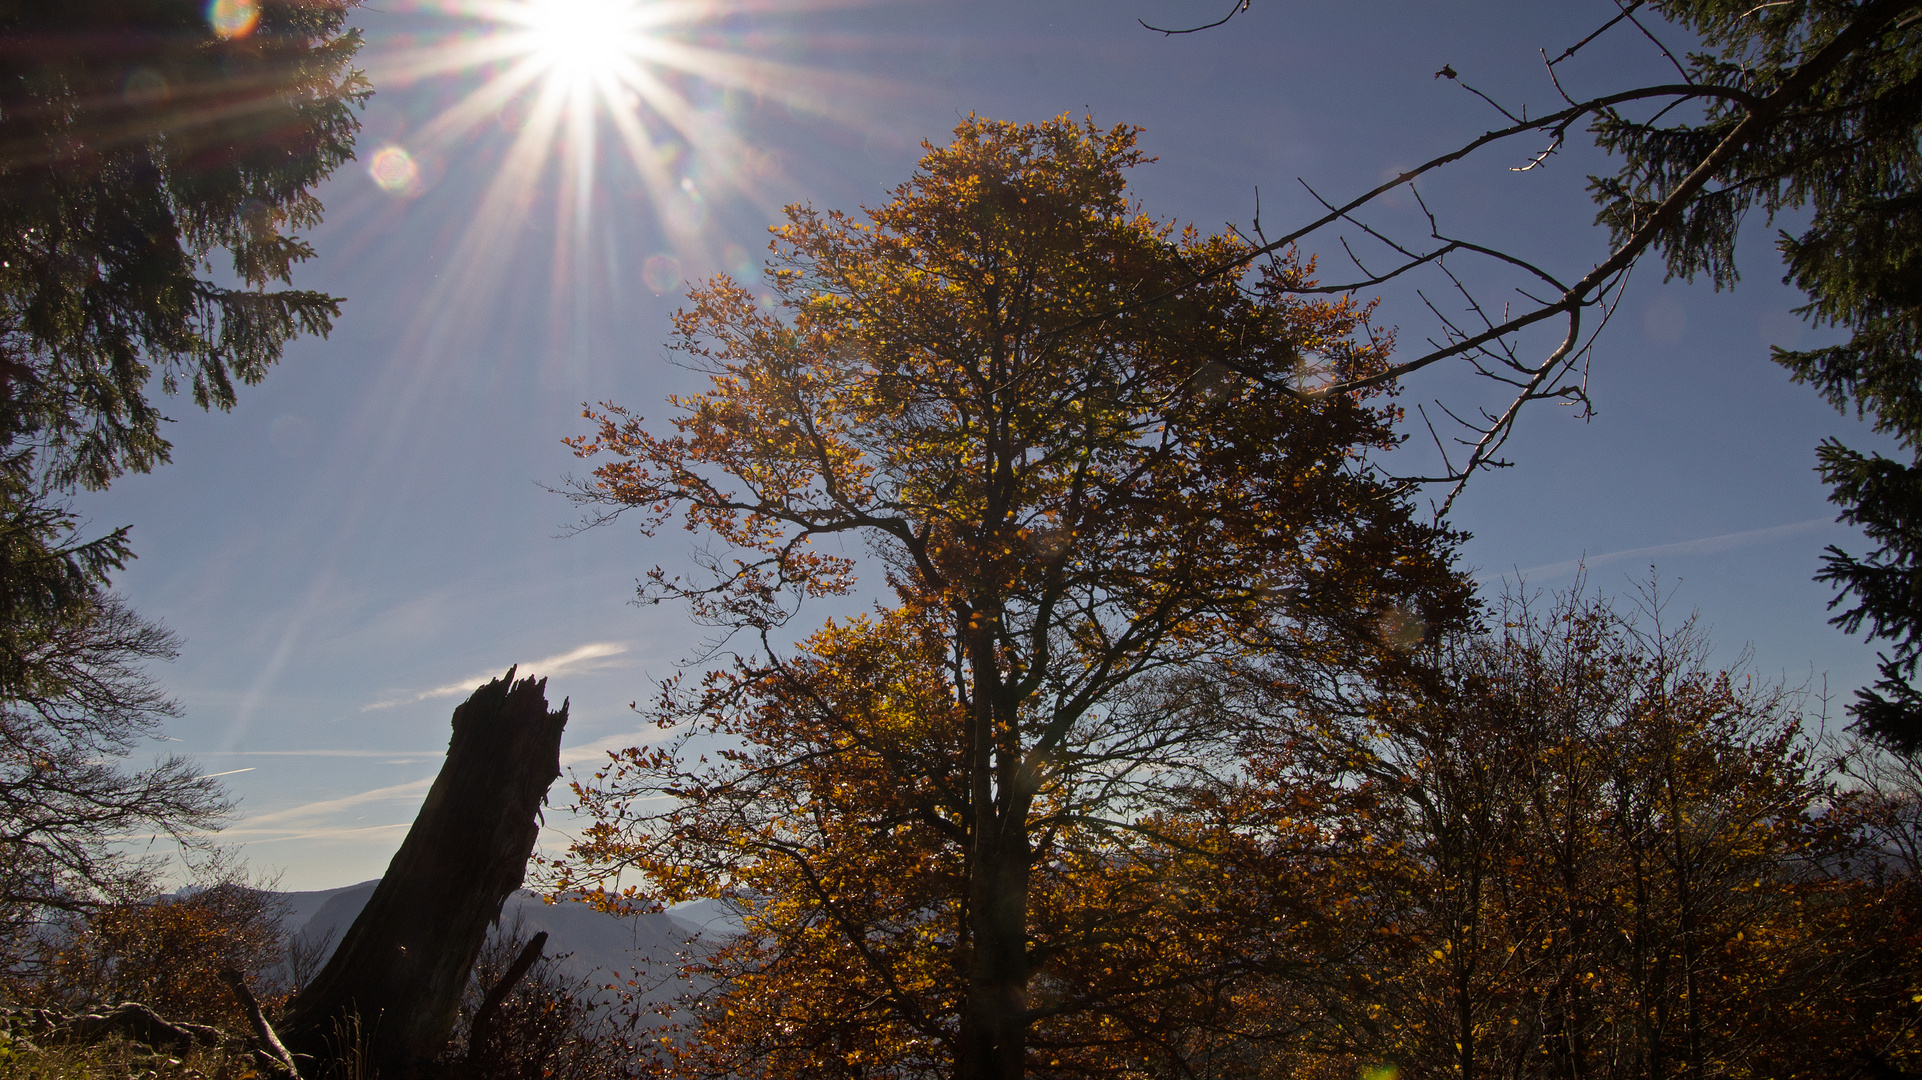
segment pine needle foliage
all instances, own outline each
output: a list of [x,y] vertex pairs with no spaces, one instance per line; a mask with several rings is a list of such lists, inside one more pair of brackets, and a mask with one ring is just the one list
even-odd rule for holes
[[275,0],[212,7],[190,0],[106,0],[80,3],[0,1],[0,925],[31,923],[38,907],[71,908],[138,897],[147,882],[117,846],[129,836],[177,834],[217,824],[226,806],[215,785],[178,757],[132,773],[118,762],[176,711],[143,670],[175,652],[172,636],[131,612],[109,591],[112,575],[134,556],[126,529],[83,538],[67,498],[169,460],[159,396],[186,391],[202,409],[230,409],[238,385],[258,382],[298,334],[326,334],[340,310],[340,298],[290,286],[293,269],[315,253],[301,235],[321,221],[315,186],[351,155],[367,81],[350,64],[361,38],[344,24],[352,0]]
[[[1691,82],[1720,89],[1698,117],[1637,119],[1609,110],[1595,126],[1599,146],[1625,160],[1618,174],[1591,181],[1602,221],[1620,241],[1652,217],[1664,196],[1740,128],[1739,147],[1656,241],[1672,277],[1705,277],[1719,288],[1736,282],[1735,247],[1743,223],[1752,213],[1806,212],[1809,223],[1798,232],[1777,234],[1789,281],[1808,296],[1800,313],[1814,325],[1843,331],[1848,340],[1811,349],[1773,349],[1773,359],[1839,409],[1868,419],[1901,448],[1896,457],[1824,440],[1816,466],[1845,522],[1861,527],[1874,547],[1862,556],[1831,546],[1818,579],[1837,587],[1835,624],[1889,645],[1876,687],[1862,690],[1852,712],[1864,731],[1906,754],[1922,750],[1922,696],[1913,683],[1922,654],[1922,286],[1922,16],[1907,2],[1796,0],[1758,5],[1744,0],[1662,0],[1651,6],[1700,38],[1685,68]],[[1810,89],[1787,108],[1769,112],[1760,106],[1791,82],[1819,72]]]

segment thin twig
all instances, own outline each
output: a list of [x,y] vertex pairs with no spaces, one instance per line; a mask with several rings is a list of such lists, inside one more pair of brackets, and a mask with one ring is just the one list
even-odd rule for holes
[[1565,49],[1563,53],[1547,63],[1551,67],[1573,56],[1582,48],[1603,34],[1619,22],[1629,17],[1632,12],[1642,4],[1645,0],[1636,0],[1615,17],[1581,40]]
[[1142,20],[1136,20],[1145,28],[1169,36],[1194,33],[1223,25],[1236,15],[1248,10],[1250,0],[1237,0],[1235,6],[1231,8],[1227,15],[1218,20],[1204,25],[1183,29],[1167,29],[1151,25]]
[[[1637,19],[1633,15],[1634,9],[1640,6],[1641,0],[1636,0],[1631,4],[1623,7],[1623,14],[1650,42],[1654,44],[1682,76],[1685,82],[1693,84],[1696,80],[1677,59],[1664,43],[1658,38]],[[1617,0],[1619,6],[1622,0]]]
[[1519,116],[1512,112],[1485,93],[1464,82],[1456,80],[1463,89],[1480,98],[1486,102],[1512,123],[1526,123],[1525,116]]

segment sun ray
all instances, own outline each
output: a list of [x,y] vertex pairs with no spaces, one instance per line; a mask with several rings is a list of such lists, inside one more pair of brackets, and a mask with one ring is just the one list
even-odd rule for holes
[[374,73],[381,80],[415,80],[470,71],[500,61],[526,57],[528,53],[524,43],[509,35],[502,34],[386,49],[377,58]]
[[657,66],[690,75],[721,87],[742,90],[845,123],[859,125],[866,119],[856,107],[835,103],[870,101],[887,89],[875,79],[830,72],[761,58],[752,58],[687,43],[657,39],[647,45],[647,58]]
[[497,115],[501,108],[516,99],[545,74],[543,67],[533,59],[523,57],[504,73],[493,78],[437,115],[423,127],[416,138],[425,144],[445,146],[480,123]]
[[[495,305],[525,237],[547,221],[550,325],[581,340],[590,303],[622,294],[614,219],[599,227],[596,216],[647,221],[646,233],[621,232],[626,245],[645,244],[630,265],[655,293],[676,291],[683,279],[726,269],[753,279],[756,265],[728,236],[743,212],[772,221],[793,190],[777,152],[744,137],[739,122],[771,106],[853,127],[867,128],[859,103],[901,98],[917,91],[773,57],[745,45],[772,42],[789,57],[781,32],[818,10],[871,3],[877,0],[397,0],[418,15],[407,36],[369,57],[375,83],[445,80],[443,104],[423,117],[393,114],[367,165],[379,186],[396,199],[416,198],[447,174],[493,159],[444,263],[427,288],[429,302],[479,315]],[[422,332],[430,339],[463,332],[457,319]]]

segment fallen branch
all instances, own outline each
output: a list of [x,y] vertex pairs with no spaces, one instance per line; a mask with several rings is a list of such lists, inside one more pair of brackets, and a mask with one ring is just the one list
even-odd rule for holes
[[96,1041],[110,1034],[116,1034],[155,1049],[186,1050],[196,1045],[207,1046],[218,1045],[225,1037],[219,1029],[204,1025],[168,1021],[143,1004],[126,1001],[105,1013],[85,1014],[58,1022],[57,1036],[87,1042]]
[[494,1019],[508,996],[539,958],[548,936],[547,931],[540,931],[527,942],[514,962],[485,996],[471,1023],[468,1051],[468,1061],[470,1065],[479,1060]]
[[276,1034],[245,982],[240,972],[233,969],[224,969],[219,974],[220,979],[232,989],[248,1019],[260,1048],[259,1054],[294,1080],[300,1080],[300,1072],[291,1054]]

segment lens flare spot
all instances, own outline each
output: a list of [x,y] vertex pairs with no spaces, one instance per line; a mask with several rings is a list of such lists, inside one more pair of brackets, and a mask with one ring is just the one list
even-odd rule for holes
[[206,19],[217,36],[223,40],[232,40],[246,37],[256,29],[260,18],[259,0],[210,0],[206,7]]
[[518,133],[527,123],[533,108],[531,100],[525,97],[516,97],[504,102],[495,113],[495,119],[502,129],[510,133]]
[[677,291],[683,280],[681,263],[674,256],[661,254],[650,257],[644,264],[642,276],[647,287],[657,294],[664,294]]
[[277,214],[272,206],[259,198],[249,198],[240,205],[240,216],[250,239],[258,242],[270,239],[276,234],[278,221]]
[[1410,651],[1420,646],[1427,636],[1427,623],[1419,612],[1408,606],[1398,604],[1390,607],[1377,617],[1377,629],[1382,641],[1393,648],[1403,651]]
[[406,150],[397,146],[387,146],[375,152],[367,168],[371,177],[385,192],[401,197],[409,197],[418,193],[421,187],[421,172],[418,164]]
[[723,252],[723,264],[728,273],[739,283],[751,283],[759,276],[760,268],[746,249],[738,244],[727,244]]
[[147,104],[166,100],[170,92],[165,77],[150,67],[141,66],[134,69],[128,76],[123,86],[123,98],[130,104]]
[[886,165],[894,165],[906,158],[912,148],[910,141],[891,131],[874,131],[867,134],[864,139],[864,153],[873,161]]
[[663,216],[670,228],[682,233],[693,233],[699,231],[707,220],[707,206],[699,191],[690,179],[681,180],[681,192],[667,201]]

